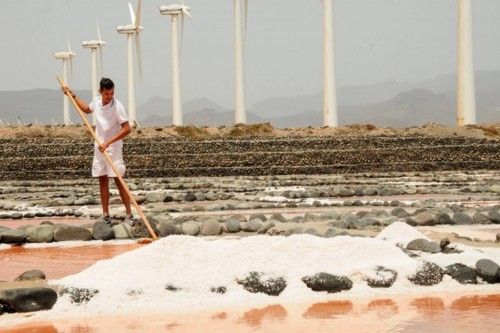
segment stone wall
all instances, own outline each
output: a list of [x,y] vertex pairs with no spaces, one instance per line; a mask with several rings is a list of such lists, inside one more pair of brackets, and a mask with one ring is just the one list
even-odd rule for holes
[[[310,174],[400,171],[475,170],[481,169],[500,170],[500,141],[496,140],[459,137],[355,137],[341,137],[249,138],[194,141],[175,138],[149,139],[128,139],[125,144],[125,155],[129,176],[138,177],[202,176],[257,175],[282,174]],[[89,177],[93,151],[93,144],[85,139],[35,138],[31,139],[0,139],[0,179],[56,179]]]

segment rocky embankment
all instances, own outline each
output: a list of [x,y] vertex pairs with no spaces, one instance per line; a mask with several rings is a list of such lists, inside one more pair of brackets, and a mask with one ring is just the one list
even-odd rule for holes
[[[288,235],[305,233],[326,237],[345,234],[370,235],[397,221],[403,221],[412,226],[483,226],[500,224],[500,173],[482,171],[465,173],[447,172],[405,173],[373,173],[350,175],[283,176],[168,178],[127,179],[136,199],[142,206],[157,233],[163,237],[175,234],[214,236],[231,234],[242,236],[255,234]],[[104,240],[148,237],[148,232],[142,225],[132,226],[122,223],[124,216],[120,198],[114,189],[111,198],[113,222],[110,226],[95,220],[101,217],[98,186],[92,178],[72,181],[20,181],[0,182],[0,243],[46,242],[74,240]]]
[[[407,137],[383,136],[325,136],[321,137],[256,137],[192,140],[175,137],[151,138],[132,138],[127,140],[124,148],[129,177],[218,176],[300,174],[319,174],[396,171],[401,172],[455,170],[500,170],[500,140],[490,138],[413,136]],[[93,152],[93,144],[86,139],[50,138],[0,138],[0,179],[8,180],[19,179],[72,179],[90,176],[90,168]]]

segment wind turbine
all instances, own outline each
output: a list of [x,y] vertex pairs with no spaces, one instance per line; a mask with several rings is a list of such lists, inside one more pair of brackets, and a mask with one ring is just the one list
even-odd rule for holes
[[[190,11],[190,7],[184,5],[184,0],[181,5],[175,4],[166,6],[162,6],[159,8],[161,15],[170,15],[172,23],[172,89],[173,111],[173,125],[178,126],[182,126],[183,122],[182,117],[182,106],[180,82],[180,54],[182,51],[183,27],[184,23],[184,15],[191,17]],[[180,31],[178,23],[180,17],[181,22]]]
[[469,124],[476,124],[476,108],[475,93],[474,70],[473,59],[472,36],[471,28],[472,22],[471,0],[458,0],[457,49],[457,125],[461,126]]
[[322,0],[323,4],[324,24],[324,52],[323,56],[324,66],[323,118],[323,126],[335,127],[338,126],[337,104],[335,74],[335,62],[334,39],[333,8],[333,0]]
[[[97,40],[82,41],[82,47],[87,48],[91,50],[91,79],[92,95],[92,99],[98,96],[97,79],[97,52],[99,52],[100,58],[100,65],[101,77],[102,75],[102,47],[107,43],[102,40],[99,24],[97,21]],[[93,123],[95,126],[95,115],[93,115]]]
[[[76,56],[76,53],[73,52],[70,45],[68,37],[67,38],[68,51],[56,52],[53,54],[56,59],[62,60],[63,68],[63,78],[65,83],[69,82],[68,71],[68,64],[69,66],[71,77],[73,72],[72,67],[72,58]],[[65,94],[63,97],[63,117],[64,125],[70,125],[71,123],[69,111],[69,99]]]
[[138,0],[137,8],[135,13],[130,3],[128,3],[131,20],[131,24],[123,26],[118,26],[117,29],[118,33],[127,35],[127,58],[128,80],[128,102],[129,122],[131,126],[136,126],[137,122],[136,114],[135,95],[134,69],[133,54],[133,49],[135,45],[138,64],[139,75],[142,82],[142,65],[141,54],[140,33],[144,27],[140,26],[141,14],[141,0]]
[[241,123],[245,125],[246,121],[245,97],[244,80],[244,52],[246,33],[247,14],[248,4],[248,0],[234,0],[234,14],[235,36],[235,124]]

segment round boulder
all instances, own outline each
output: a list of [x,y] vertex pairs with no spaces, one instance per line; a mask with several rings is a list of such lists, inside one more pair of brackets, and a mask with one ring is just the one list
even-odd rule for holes
[[478,274],[482,279],[491,284],[496,283],[500,281],[500,268],[498,264],[493,261],[489,259],[482,259],[476,262],[476,269]]
[[488,216],[480,212],[476,212],[473,216],[473,223],[476,224],[491,224],[491,222]]
[[470,216],[463,212],[455,212],[452,218],[455,224],[460,225],[468,225],[473,224],[473,220]]
[[16,278],[15,281],[27,281],[44,280],[47,278],[46,277],[45,273],[39,270],[31,270],[23,273]]
[[241,231],[241,226],[239,221],[234,219],[230,219],[225,222],[226,224],[226,229],[228,233],[236,233],[240,231]]
[[220,224],[214,219],[210,219],[203,222],[201,228],[200,233],[205,236],[216,236],[220,234],[222,230],[222,228]]
[[200,224],[194,221],[188,221],[183,223],[182,222],[181,228],[183,233],[187,235],[195,236],[199,234],[200,230]]
[[8,289],[0,292],[0,303],[7,305],[11,309],[16,312],[30,312],[51,309],[57,300],[57,293],[51,288],[38,287],[36,288],[28,288]]
[[166,237],[171,235],[175,235],[180,233],[180,231],[174,223],[170,221],[163,221],[159,223],[159,235],[162,237]]
[[55,229],[54,235],[54,240],[58,242],[61,241],[74,241],[76,240],[83,241],[92,240],[92,233],[88,229],[80,227],[74,226],[62,226]]
[[314,291],[325,291],[329,293],[335,293],[339,292],[343,290],[350,290],[353,285],[352,281],[348,278],[343,276],[338,276],[323,272],[321,272],[311,276],[302,277],[302,281],[306,284],[306,286]]
[[5,243],[23,243],[26,239],[26,231],[24,230],[17,229],[13,230],[7,230],[3,231],[0,235],[0,242]]
[[92,229],[92,235],[93,239],[98,240],[107,240],[114,239],[115,237],[114,231],[112,227],[107,224],[107,223],[98,222],[96,223],[95,223]]

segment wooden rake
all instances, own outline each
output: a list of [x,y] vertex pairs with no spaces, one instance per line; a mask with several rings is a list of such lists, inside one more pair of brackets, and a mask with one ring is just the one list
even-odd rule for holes
[[[131,193],[128,186],[125,182],[123,178],[118,171],[112,160],[106,152],[102,152],[107,162],[114,172],[118,179],[121,184],[125,190],[141,219],[145,225],[153,240],[157,240],[157,237],[155,233],[143,212],[140,206],[137,202],[134,197]],[[83,111],[79,107],[72,95],[67,95],[78,112],[87,129],[92,135],[98,145],[101,144],[98,139],[92,127],[89,123],[85,116]],[[56,77],[62,88],[67,86],[57,75]]]

